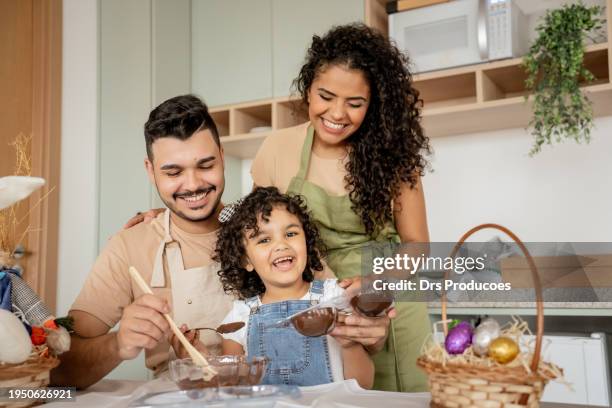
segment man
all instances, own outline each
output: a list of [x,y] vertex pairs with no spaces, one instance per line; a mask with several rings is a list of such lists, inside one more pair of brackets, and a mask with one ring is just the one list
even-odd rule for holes
[[[217,327],[231,308],[232,298],[224,293],[217,274],[218,265],[212,261],[224,186],[224,159],[217,129],[205,105],[192,94],[169,99],[153,110],[145,126],[147,155],[145,166],[150,179],[167,208],[149,223],[140,223],[115,235],[100,254],[86,282],[69,313],[75,320],[71,351],[61,356],[62,364],[51,373],[52,384],[85,388],[101,379],[122,361],[135,358],[142,350],[146,349],[146,365],[156,374],[164,370],[172,353],[168,340],[170,329],[162,314],[170,312],[179,326],[183,324],[190,328]],[[384,345],[389,322],[388,318],[372,319],[352,315],[345,326],[335,328],[334,334],[346,339],[361,342],[374,351]],[[128,270],[133,265],[153,289],[154,295],[143,294],[130,278]],[[219,350],[221,338],[210,331],[201,331],[200,339],[213,354]],[[109,332],[118,322],[119,331]]]
[[[218,268],[211,258],[214,249],[224,183],[224,160],[217,129],[204,104],[195,96],[187,95],[167,100],[151,112],[145,127],[147,156],[145,166],[150,179],[168,209],[153,220],[120,232],[112,238],[99,256],[86,282],[69,313],[75,320],[75,333],[71,351],[62,356],[62,365],[52,372],[52,382],[59,384],[72,384],[82,389],[98,381],[124,360],[135,358],[142,349],[146,349],[146,365],[156,373],[164,369],[170,350],[167,338],[170,328],[161,314],[171,312],[176,322],[191,327],[217,327],[230,309],[232,299],[224,293],[216,273]],[[127,270],[133,265],[152,288],[155,296],[143,294],[131,280]],[[220,343],[220,337],[202,330],[202,341],[214,350]],[[118,322],[119,331],[109,332]]]

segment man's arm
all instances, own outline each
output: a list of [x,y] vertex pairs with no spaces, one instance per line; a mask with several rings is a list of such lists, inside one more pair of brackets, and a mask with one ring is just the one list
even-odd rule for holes
[[82,311],[72,311],[68,314],[75,319],[75,333],[71,337],[71,347],[69,351],[60,355],[61,364],[51,371],[51,383],[57,386],[75,386],[80,389],[88,387],[98,381],[115,368],[122,360],[119,356],[117,340],[117,332],[109,333],[110,327],[94,316]]
[[75,386],[80,389],[85,388],[99,381],[122,361],[135,358],[143,349],[152,349],[162,340],[166,337],[170,329],[163,315],[171,310],[165,301],[153,295],[142,295],[124,310],[118,331],[109,333],[110,327],[94,316],[86,312],[74,310],[69,313],[75,320],[75,333],[72,337],[71,349],[60,356],[61,364],[51,372],[51,383],[57,386]]

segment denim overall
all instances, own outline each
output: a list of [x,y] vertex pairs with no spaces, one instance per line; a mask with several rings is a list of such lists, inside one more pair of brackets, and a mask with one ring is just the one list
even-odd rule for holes
[[327,336],[311,337],[304,336],[297,332],[291,323],[280,327],[272,327],[278,321],[318,303],[323,294],[324,281],[316,280],[311,284],[310,293],[310,300],[292,300],[266,304],[260,304],[258,296],[246,300],[247,304],[251,309],[247,331],[247,346],[248,356],[267,356],[270,360],[262,384],[283,384],[303,386],[317,385],[332,382],[332,377]]

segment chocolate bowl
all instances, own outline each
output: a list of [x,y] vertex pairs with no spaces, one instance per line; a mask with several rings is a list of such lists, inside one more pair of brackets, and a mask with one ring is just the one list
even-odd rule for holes
[[351,299],[350,304],[361,313],[369,317],[375,317],[380,315],[393,304],[393,298],[392,294],[386,291],[368,291],[357,295]]
[[302,335],[310,337],[315,337],[324,335],[330,332],[334,327],[337,315],[335,307],[316,307],[297,314],[291,317],[291,322],[296,330]]
[[247,359],[244,355],[222,355],[218,356],[206,356],[209,363],[217,372],[215,376],[209,380],[202,379],[202,368],[198,366],[189,358],[173,360],[169,364],[169,372],[171,380],[174,381],[181,390],[197,389],[202,388],[216,388],[225,386],[246,385],[257,385],[262,380],[267,364],[268,359],[264,357],[256,357]]

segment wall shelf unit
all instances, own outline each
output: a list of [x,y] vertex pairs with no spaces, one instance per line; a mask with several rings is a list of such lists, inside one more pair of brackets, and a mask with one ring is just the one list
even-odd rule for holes
[[298,98],[284,97],[273,99],[263,100],[233,105],[228,105],[211,108],[210,112],[218,127],[225,154],[241,158],[253,158],[262,141],[270,134],[276,130],[291,127],[308,121],[306,109]]
[[[414,85],[423,101],[422,121],[426,134],[431,138],[478,132],[527,127],[531,117],[531,101],[524,100],[527,93],[524,84],[526,74],[521,66],[522,58],[516,58],[419,74],[413,77]],[[308,120],[306,110],[297,98],[285,97],[239,104],[214,107],[211,112],[219,127],[226,154],[241,158],[252,158],[265,137],[277,130],[297,125]],[[612,39],[607,42],[586,46],[585,64],[596,78],[593,82],[583,85],[583,90],[592,101],[595,116],[612,116]],[[365,0],[365,23],[387,33],[387,17],[384,0]],[[608,33],[612,33],[612,0],[606,0]],[[253,128],[260,128],[261,132],[249,133]],[[263,125],[272,129],[266,132]]]

